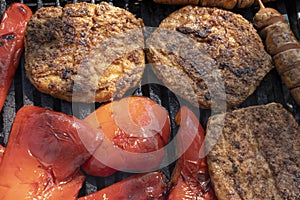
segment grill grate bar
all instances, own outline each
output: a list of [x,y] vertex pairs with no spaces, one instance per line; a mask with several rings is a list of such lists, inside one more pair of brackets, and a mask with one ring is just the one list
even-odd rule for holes
[[3,115],[2,113],[3,119],[3,127],[4,141],[5,145],[7,143],[10,131],[13,122],[13,118],[10,116],[15,116],[16,112],[15,107],[15,92],[13,84],[12,85],[10,88],[6,98],[5,104],[3,108]]
[[6,9],[6,1],[4,0],[0,0],[0,15],[2,15],[2,12],[3,14]]
[[288,20],[289,18],[289,23],[291,28],[298,40],[300,39],[299,28],[297,22],[297,14],[298,16],[297,9],[297,1],[291,0],[286,0],[285,3],[287,14]]
[[43,4],[42,0],[37,0],[37,7],[38,9],[42,7],[43,5]]

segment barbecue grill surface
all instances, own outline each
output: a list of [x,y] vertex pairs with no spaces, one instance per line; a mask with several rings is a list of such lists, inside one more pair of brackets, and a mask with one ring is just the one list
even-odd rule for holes
[[[51,109],[75,116],[82,119],[101,104],[90,104],[76,103],[72,105],[71,103],[56,99],[48,95],[38,92],[25,76],[24,63],[24,58],[23,56],[8,95],[3,109],[0,116],[0,142],[3,146],[6,144],[14,117],[17,111],[24,105],[34,105]],[[273,69],[264,79],[257,89],[240,107],[246,107],[252,105],[259,105],[274,102],[280,103],[293,114],[298,122],[300,122],[300,110],[284,85],[275,69]],[[144,74],[143,79],[139,87],[129,91],[126,95],[141,95],[149,97],[166,108],[169,112],[171,119],[173,119],[179,108],[183,104],[193,108],[190,104],[176,96],[166,88],[160,85],[160,81],[156,79],[151,69],[147,68]],[[183,6],[167,5],[154,4],[151,0],[138,1],[134,0],[107,0],[113,5],[124,8],[135,14],[138,17],[143,19],[145,26],[150,27],[157,27],[162,19],[166,17],[172,12]],[[277,2],[273,2],[265,5],[278,9],[285,17],[289,22],[292,29],[299,41],[299,30],[300,2],[296,0],[277,0]],[[129,176],[129,173],[119,172],[107,178],[103,178],[88,176],[84,185],[80,192],[80,196],[84,196]],[[63,6],[69,3],[75,3],[81,1],[59,0],[22,0],[17,2],[24,3],[30,7],[34,13],[39,8],[45,6]],[[258,10],[257,5],[247,9],[236,9],[232,11],[242,15],[250,21]],[[204,127],[210,114],[210,110],[200,110],[200,121]],[[0,8],[1,14],[14,1],[8,0],[0,0],[1,3]],[[174,165],[174,163],[163,169],[167,176],[169,176]],[[173,136],[176,133],[177,128],[173,120],[172,120],[171,127]],[[148,27],[145,31],[146,38],[153,29]],[[97,3],[102,2],[99,0],[86,1],[92,3]],[[147,84],[150,82],[154,84]]]

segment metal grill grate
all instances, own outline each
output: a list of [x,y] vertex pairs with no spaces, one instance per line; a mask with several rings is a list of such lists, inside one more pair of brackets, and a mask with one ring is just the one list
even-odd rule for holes
[[[15,76],[14,81],[10,90],[3,110],[0,116],[0,143],[6,144],[12,123],[17,110],[24,105],[35,105],[66,113],[67,114],[72,114],[79,118],[83,118],[92,111],[93,105],[87,104],[78,104],[78,110],[72,110],[71,103],[63,101],[53,98],[48,95],[40,93],[33,87],[25,75],[24,64],[24,58],[23,56]],[[275,70],[272,70],[264,79],[253,95],[252,95],[239,107],[244,107],[252,105],[265,104],[271,102],[278,102],[284,105],[296,118],[299,123],[300,115],[299,108],[294,102],[287,89],[281,81],[279,76]],[[181,6],[162,5],[158,5],[149,0],[140,1],[134,0],[109,0],[110,3],[116,6],[124,8],[128,10],[144,20],[145,26],[157,27],[160,21],[172,12]],[[161,86],[152,84],[153,85],[143,85],[128,93],[147,96],[164,106],[169,112],[172,120],[173,118],[179,108],[179,104],[172,92]],[[300,20],[300,2],[296,0],[278,0],[278,1],[267,5],[278,9],[284,15],[289,22],[293,31],[299,40]],[[127,173],[119,172],[107,178],[99,178],[88,176],[84,185],[80,193],[80,197],[100,189],[131,175]],[[44,6],[63,6],[69,3],[75,3],[80,1],[74,0],[20,0],[21,3],[25,3],[34,11]],[[250,21],[258,8],[254,7],[247,9],[237,9],[233,11],[241,14]],[[200,120],[204,126],[210,114],[208,110],[201,110]],[[14,1],[13,0],[1,1],[1,12]],[[147,79],[147,75],[153,73],[150,69],[146,69],[143,80]],[[163,169],[168,176],[173,166]],[[171,122],[172,132],[176,133],[176,127],[173,121]],[[98,3],[102,0],[90,0],[89,3]]]

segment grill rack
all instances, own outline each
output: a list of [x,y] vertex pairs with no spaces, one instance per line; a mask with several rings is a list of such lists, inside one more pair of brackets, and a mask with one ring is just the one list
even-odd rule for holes
[[[0,144],[5,145],[7,142],[9,134],[16,112],[24,105],[34,105],[50,109],[72,115],[82,119],[92,111],[95,106],[94,104],[88,104],[78,103],[77,109],[72,109],[72,104],[38,92],[26,77],[24,66],[24,56],[22,56],[19,68],[18,68],[8,95],[3,109],[0,115]],[[280,103],[293,114],[298,122],[300,122],[300,107],[295,103],[288,90],[282,82],[277,72],[274,68],[264,79],[255,92],[242,104],[238,107],[246,107],[252,105],[259,105],[274,102]],[[166,17],[172,12],[183,6],[175,5],[162,5],[156,4],[149,0],[137,1],[139,0],[108,0],[106,1],[116,6],[124,8],[133,13],[138,17],[143,19],[145,25],[151,27],[157,27],[160,21]],[[133,94],[147,96],[158,103],[165,107],[169,112],[171,119],[175,116],[180,106],[176,96],[169,90],[161,86],[153,84],[147,85],[143,85],[143,81],[140,86],[128,92],[127,95]],[[278,9],[284,16],[289,23],[298,40],[300,39],[300,3],[295,0],[277,0],[277,2],[272,2],[265,5],[271,7]],[[94,192],[102,188],[110,185],[131,175],[130,173],[118,172],[109,177],[103,178],[87,176],[85,183],[80,191],[79,196],[83,196]],[[83,0],[0,0],[0,14],[14,1],[20,2],[29,6],[33,12],[44,6],[63,6],[70,3],[82,2]],[[241,14],[247,19],[251,21],[258,9],[258,5],[247,9],[234,9],[233,12]],[[200,110],[200,121],[204,127],[210,114],[210,110]],[[174,163],[169,166],[162,169],[167,176],[170,176]],[[142,80],[147,80],[148,75],[155,77],[150,69],[147,68]],[[176,134],[177,129],[173,119],[171,121],[171,125],[172,135]],[[89,3],[99,3],[103,0],[88,0]],[[186,105],[192,107],[189,103],[181,99],[180,101]],[[155,80],[156,84],[161,81]],[[97,107],[102,104],[96,104]]]

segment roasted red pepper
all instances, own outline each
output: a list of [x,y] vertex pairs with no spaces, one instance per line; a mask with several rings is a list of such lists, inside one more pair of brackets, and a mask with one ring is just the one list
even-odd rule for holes
[[175,118],[176,123],[180,125],[177,135],[178,135],[178,148],[185,148],[189,143],[190,145],[179,159],[177,163],[173,172],[171,181],[174,186],[168,197],[169,200],[180,199],[185,199],[210,200],[212,199],[217,200],[215,196],[214,192],[210,184],[208,169],[205,154],[199,152],[203,150],[201,147],[203,143],[204,137],[204,131],[202,127],[194,113],[186,107],[182,107],[178,113]]
[[26,28],[27,23],[32,15],[32,11],[26,5],[19,3],[13,3],[3,15],[1,20],[0,29],[0,111],[2,110],[6,97],[14,76],[16,70],[18,66],[21,55],[23,51],[24,45],[24,36]]
[[85,122],[67,115],[42,108],[31,106],[25,106],[18,111],[13,124],[9,139],[0,167],[0,200],[33,199],[61,200],[70,199],[75,199],[85,177],[79,173],[79,168],[91,155],[101,142],[101,137],[98,131]]
[[168,187],[166,178],[162,172],[153,172],[151,173],[135,175],[124,180],[116,183],[112,185],[94,193],[84,197],[78,199],[80,200],[148,200],[150,199],[161,200],[163,199]]
[[102,145],[98,148],[93,156],[83,165],[83,169],[89,174],[96,176],[109,176],[117,170],[126,171],[136,171],[153,169],[158,166],[159,166],[164,156],[164,151],[163,146],[167,144],[170,136],[170,123],[167,111],[162,107],[148,98],[140,96],[136,96],[132,97],[128,97],[105,105],[99,108],[93,113],[84,119],[94,126],[102,129],[105,136]]

